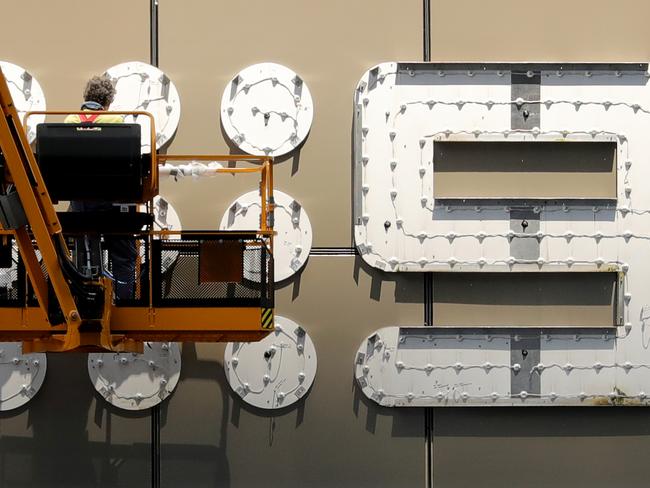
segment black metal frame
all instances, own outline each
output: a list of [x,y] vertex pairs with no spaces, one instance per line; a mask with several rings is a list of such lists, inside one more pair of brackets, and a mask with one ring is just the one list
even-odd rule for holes
[[[274,304],[273,282],[273,257],[265,239],[248,233],[228,232],[219,233],[191,234],[181,235],[181,239],[155,239],[152,244],[152,285],[153,295],[152,302],[155,307],[257,307],[272,308]],[[226,296],[208,298],[192,296],[189,291],[186,298],[166,297],[165,289],[173,278],[174,266],[163,273],[162,259],[164,252],[178,252],[180,257],[196,255],[197,271],[199,263],[198,251],[200,243],[206,241],[237,241],[243,243],[243,252],[245,253],[254,247],[259,250],[261,267],[259,271],[260,281],[253,280],[244,278],[241,283],[229,282],[220,282],[228,287]],[[250,297],[237,296],[242,289],[258,293],[257,297]],[[187,285],[196,287],[194,291],[198,291],[201,286],[196,275],[196,280],[186,280]]]

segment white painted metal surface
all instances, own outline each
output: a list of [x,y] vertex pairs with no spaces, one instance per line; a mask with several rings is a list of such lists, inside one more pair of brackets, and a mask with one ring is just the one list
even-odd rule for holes
[[224,365],[226,376],[231,387],[244,401],[253,406],[264,409],[276,409],[286,407],[295,403],[305,395],[313,383],[317,368],[317,359],[315,347],[310,337],[302,327],[285,317],[275,316],[275,330],[261,341],[254,343],[228,343],[225,353]]
[[[540,332],[539,363],[527,374],[539,379],[540,391],[511,390],[521,365],[510,360],[510,352],[522,349],[509,331],[500,338],[466,329],[457,337],[427,342],[407,335],[401,344],[399,328],[390,327],[376,331],[384,345],[370,354],[368,341],[362,342],[355,367],[357,380],[367,396],[384,405],[557,405],[646,404],[650,385],[650,343],[647,330],[650,315],[648,243],[650,239],[650,193],[644,190],[650,175],[650,89],[648,73],[640,71],[542,71],[539,101],[541,125],[528,130],[510,130],[512,106],[523,102],[511,98],[510,73],[487,69],[481,72],[420,70],[415,68],[398,72],[398,63],[383,63],[364,75],[355,93],[355,170],[358,177],[355,189],[355,240],[362,258],[372,266],[389,272],[454,271],[542,271],[619,270],[624,275],[623,318],[620,326],[601,332],[590,330]],[[611,140],[617,143],[617,201],[610,204],[543,204],[533,209],[540,216],[540,258],[530,261],[510,256],[510,242],[521,237],[510,229],[510,208],[494,205],[444,205],[436,200],[433,170],[433,145],[435,140]],[[396,353],[385,359],[382,353],[388,349]]]
[[[355,361],[355,379],[365,395],[380,405],[392,407],[413,406],[516,405],[606,405],[617,404],[646,405],[649,381],[645,372],[650,366],[623,359],[616,351],[617,343],[613,333],[592,331],[579,334],[557,331],[542,334],[539,361],[530,372],[522,371],[522,364],[512,361],[510,351],[521,347],[523,337],[516,333],[465,331],[459,333],[431,327],[395,327],[381,328],[361,343]],[[541,387],[539,392],[511,390],[512,375],[521,373],[531,377],[538,377]]]
[[45,378],[47,367],[47,362],[45,353],[22,354],[22,344],[17,342],[0,343],[0,411],[6,411],[18,408],[30,401],[37,393],[41,387]]
[[221,121],[224,129],[230,140],[242,150],[250,154],[259,155],[281,156],[292,151],[304,141],[310,131],[314,109],[311,94],[304,80],[289,68],[275,63],[260,63],[248,67],[238,73],[225,88],[221,104]]
[[[600,73],[588,76],[583,72],[543,73],[541,87],[541,127],[528,130],[510,130],[511,108],[519,101],[511,99],[510,72],[484,71],[474,73],[463,71],[438,72],[414,69],[409,73],[397,73],[398,63],[384,63],[364,74],[356,90],[355,168],[359,177],[355,190],[355,240],[362,258],[371,266],[387,271],[536,271],[590,269],[597,270],[609,264],[616,268],[626,263],[633,269],[638,246],[644,247],[650,236],[647,225],[650,208],[650,195],[641,191],[640,184],[649,176],[647,132],[650,127],[650,88],[643,73]],[[502,205],[455,206],[437,202],[434,188],[433,146],[436,140],[562,141],[585,140],[614,140],[618,148],[618,201],[616,206],[570,205],[539,205],[541,253],[539,260],[527,261],[510,256],[510,240],[520,238],[510,230],[509,207]]]
[[[46,110],[46,103],[45,96],[40,84],[32,74],[20,66],[4,61],[0,61],[0,67],[6,78],[10,92],[19,116],[24,124],[24,116],[27,111],[41,111]],[[36,125],[45,121],[45,115],[33,115],[28,120],[27,135],[30,143],[34,142],[36,135]]]
[[129,410],[142,410],[151,408],[167,398],[174,390],[179,380],[181,365],[180,349],[177,343],[159,342],[146,342],[143,354],[127,353],[93,353],[88,355],[88,370],[90,378],[96,390],[106,401],[119,408]]
[[[174,84],[168,76],[159,69],[146,63],[133,61],[119,64],[110,68],[105,72],[116,82],[116,97],[110,109],[117,111],[146,111],[151,113],[154,117],[157,135],[155,148],[159,149],[169,142],[175,134],[180,120],[181,108],[179,94]],[[142,126],[142,148],[148,152],[150,148],[150,126],[149,119],[145,117],[138,117],[136,121]],[[126,122],[134,123],[133,117],[127,117]]]
[[[310,221],[306,211],[297,201],[290,196],[280,191],[274,190],[274,196],[276,204],[274,230],[277,234],[274,241],[274,282],[280,282],[291,277],[305,265],[311,251],[313,235]],[[223,216],[220,225],[220,230],[251,230],[259,228],[261,211],[259,191],[253,191],[243,195],[233,202]],[[259,266],[244,270],[247,279],[259,281]]]

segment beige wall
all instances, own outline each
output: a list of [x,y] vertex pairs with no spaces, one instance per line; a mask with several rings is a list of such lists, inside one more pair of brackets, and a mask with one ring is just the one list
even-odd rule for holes
[[650,58],[650,31],[647,27],[647,20],[650,16],[650,3],[645,0],[546,0],[532,3],[515,0],[493,0],[487,1],[465,0],[431,0],[431,60],[436,61],[563,61],[587,62],[640,61],[647,62]]
[[[315,246],[350,246],[352,242],[351,229],[351,131],[353,90],[365,70],[382,61],[421,59],[421,31],[422,17],[420,0],[401,1],[398,9],[392,0],[331,0],[318,2],[299,0],[229,2],[197,0],[160,0],[160,67],[168,73],[179,89],[182,105],[181,127],[169,152],[228,152],[228,147],[222,138],[219,118],[221,96],[226,85],[237,72],[254,63],[271,61],[286,65],[298,73],[309,86],[315,104],[313,128],[301,150],[295,156],[275,165],[276,188],[298,199],[311,218]],[[162,189],[179,208],[183,223],[201,228],[218,223],[229,202],[240,194],[254,188],[254,181],[211,183],[199,184],[189,196],[167,186]],[[210,202],[205,212],[196,212],[195,202]]]
[[47,100],[49,110],[76,108],[81,104],[83,89],[89,77],[103,72],[112,65],[131,60],[149,61],[149,9],[147,0],[119,0],[108,2],[97,0],[61,0],[51,1],[29,0],[3,0],[0,6],[0,15],[3,21],[0,31],[0,59],[20,65],[32,73],[41,84]]

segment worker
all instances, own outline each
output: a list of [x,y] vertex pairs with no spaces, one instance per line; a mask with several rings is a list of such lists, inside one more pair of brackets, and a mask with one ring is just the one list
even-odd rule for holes
[[[134,299],[135,276],[137,251],[134,239],[126,239],[115,236],[105,235],[103,243],[111,262],[114,281],[115,296],[119,299]],[[80,110],[87,111],[107,111],[114,100],[116,89],[110,77],[106,75],[101,76],[95,76],[88,81],[83,94],[84,100]],[[124,115],[108,114],[88,113],[90,114],[72,114],[67,116],[64,122],[69,123],[124,123]],[[121,206],[112,202],[99,202],[71,201],[69,211],[82,212],[120,211]],[[82,244],[87,256],[91,255],[91,240],[85,235],[83,239],[77,239],[77,245]]]

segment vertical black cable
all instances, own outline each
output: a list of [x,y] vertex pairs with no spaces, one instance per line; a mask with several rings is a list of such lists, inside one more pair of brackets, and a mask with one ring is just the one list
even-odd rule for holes
[[[151,410],[151,488],[161,488],[161,459],[160,446],[161,416],[160,405],[156,405]],[[150,64],[157,67],[159,64],[158,14],[159,0],[150,0]]]
[[433,326],[433,273],[424,273],[424,326]]
[[158,0],[150,0],[150,64],[157,67],[159,64],[158,41]]
[[[425,484],[426,488],[433,488],[434,484],[434,443],[434,407],[428,407],[424,409],[425,447]],[[423,61],[427,62],[431,62],[431,0],[423,0]],[[424,273],[424,326],[433,326],[433,273]]]
[[423,0],[423,59],[426,63],[431,61],[431,0]]
[[[434,422],[434,407],[425,407],[424,412],[425,446],[425,488],[433,488],[433,460]],[[434,286],[433,273],[424,273],[424,326],[433,326],[433,303],[434,293],[433,288]]]
[[160,450],[160,419],[161,415],[160,410],[160,405],[156,405],[151,410],[151,484],[152,488],[161,488]]

